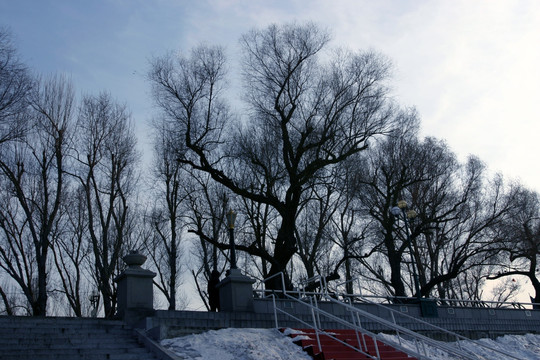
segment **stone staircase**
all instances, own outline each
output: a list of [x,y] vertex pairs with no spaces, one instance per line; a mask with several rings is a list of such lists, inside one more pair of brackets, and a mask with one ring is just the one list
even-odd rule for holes
[[[330,330],[326,329],[325,331],[334,337],[354,347],[361,349],[371,356],[367,356],[339,342],[327,335],[319,335],[322,351],[319,351],[317,340],[314,329],[299,329],[303,334],[294,334],[288,335],[293,338],[294,343],[300,346],[311,356],[316,360],[366,360],[370,359],[393,360],[416,360],[416,358],[410,357],[407,354],[377,340],[377,350],[372,337],[366,336],[362,339],[360,334],[360,345],[354,330]],[[310,339],[304,339],[307,335]],[[294,340],[297,336],[299,340]]]
[[0,317],[0,360],[57,360],[61,359],[108,360],[157,360],[154,354],[137,342],[132,329],[118,321],[99,319],[69,318]]

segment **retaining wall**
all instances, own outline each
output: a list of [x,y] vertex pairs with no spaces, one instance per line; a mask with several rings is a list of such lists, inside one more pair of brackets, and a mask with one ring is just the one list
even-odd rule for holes
[[[419,304],[388,305],[384,307],[371,304],[358,303],[353,305],[360,309],[388,321],[393,321],[389,308],[394,310],[394,318],[398,324],[417,332],[425,333],[432,332],[431,336],[438,332],[428,325],[431,324],[473,339],[488,337],[494,338],[506,334],[517,334],[540,333],[540,310],[514,309],[499,309],[441,306],[437,307],[437,317],[422,317]],[[276,328],[272,299],[254,299],[254,312],[219,312],[179,311],[165,311],[157,310],[154,316],[146,318],[141,327],[145,328],[150,336],[156,339],[160,339],[230,327],[243,328]],[[300,320],[295,320],[283,314],[278,313],[277,320],[277,327],[304,328],[308,326],[302,322],[313,324],[313,317],[309,308],[290,300],[276,300],[277,307],[292,314]],[[351,315],[344,307],[328,302],[320,302],[319,307],[323,310],[347,321],[351,321]],[[373,332],[389,331],[387,327],[369,319],[360,317],[361,327]],[[344,328],[339,322],[320,316],[322,328],[331,329]],[[412,320],[408,316],[421,319],[425,324]],[[442,333],[436,337],[446,339]]]

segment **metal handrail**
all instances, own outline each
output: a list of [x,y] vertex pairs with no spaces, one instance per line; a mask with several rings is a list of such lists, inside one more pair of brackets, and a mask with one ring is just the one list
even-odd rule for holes
[[[406,335],[414,339],[417,352],[413,356],[428,359],[424,356],[426,353],[425,344],[429,345],[447,352],[461,357],[465,359],[478,359],[475,355],[463,350],[458,340],[471,340],[466,337],[437,326],[417,318],[400,312],[378,303],[369,300],[364,296],[356,294],[337,294],[349,298],[350,305],[329,296],[326,288],[326,284],[321,283],[321,288],[322,292],[289,291],[289,295],[283,286],[282,292],[285,297],[309,307],[320,316],[321,314],[331,319],[356,330],[358,343],[362,347],[358,335],[358,331],[363,334],[372,334],[365,329],[361,328],[360,316],[362,316],[396,331],[398,343],[385,339],[382,341],[390,344],[396,348],[408,353],[413,352],[403,347],[401,340],[402,335]],[[402,316],[408,318],[438,331],[455,337],[459,350],[445,343],[430,338],[398,325],[393,314],[397,313]],[[305,296],[316,296],[327,297],[327,300],[337,305],[345,306],[352,314],[355,313],[357,317],[352,316],[354,322],[351,323],[324,311],[317,306],[315,306],[290,295],[292,293]],[[391,322],[357,308],[352,305],[352,297],[360,298],[364,302],[382,307],[390,312],[393,322]],[[516,359],[520,359],[502,350],[499,350],[479,342],[478,345],[486,349],[503,354],[509,358]],[[275,297],[274,298],[274,311],[277,325],[277,319]],[[321,278],[316,276],[305,281],[315,281]],[[283,273],[273,274],[272,278],[281,275],[284,284]],[[289,314],[282,310],[278,309],[281,312],[293,317],[293,315]],[[373,334],[375,339],[381,340],[378,335]],[[315,328],[317,328],[317,322],[314,317]],[[423,350],[421,351],[418,343],[419,341]],[[419,354],[423,352],[424,355]]]
[[[450,306],[460,306],[460,304],[470,304],[470,307],[493,308],[503,308],[529,310],[540,310],[540,303],[531,302],[509,301],[478,300],[455,299],[446,298],[432,298],[440,305],[450,304]],[[362,294],[359,278],[353,278],[348,280],[335,284],[333,288],[337,288],[351,282],[357,282],[359,293],[357,294],[343,294],[348,297],[357,297],[366,298],[381,299],[389,302],[392,300],[397,299],[410,300],[410,297],[402,296],[392,296],[392,297],[377,295],[366,295]],[[531,308],[526,308],[526,306],[530,306]],[[328,289],[325,290],[328,294]]]
[[[341,296],[348,298],[352,306],[352,298],[360,298],[363,302],[375,305],[386,310],[390,312],[392,318],[394,323],[397,324],[394,314],[396,313],[403,317],[404,317],[430,328],[446,334],[447,335],[455,337],[457,345],[462,349],[459,340],[472,340],[464,336],[440,327],[430,323],[422,320],[416,317],[406,314],[396,310],[379,303],[374,302],[367,299],[367,296],[363,296],[360,294],[337,294]],[[481,342],[477,342],[479,346],[489,350],[495,352],[502,354],[510,358],[519,359],[506,351],[497,349]],[[398,339],[401,343],[400,335],[397,332]],[[436,298],[431,300],[437,300]],[[438,300],[441,301],[446,301],[444,300]]]
[[[319,334],[323,334],[348,347],[372,359],[376,359],[380,360],[378,346],[376,342],[377,338],[376,334],[371,333],[364,329],[365,334],[370,335],[374,340],[377,356],[376,357],[341,340],[329,333],[321,329],[320,324],[315,316],[315,312],[319,313],[321,310],[316,306],[311,303],[309,304],[297,298],[291,296],[285,293],[284,296],[290,299],[308,307],[312,313],[313,325],[310,324],[304,321],[290,313],[282,309],[277,308],[275,304],[275,294],[270,294],[274,302],[274,312],[276,324],[276,328],[278,327],[277,312],[279,312],[290,317],[296,321],[316,331],[315,333],[319,351],[322,351]],[[339,318],[335,317],[333,320],[347,324],[344,325],[350,325],[349,323]]]
[[[467,340],[471,341],[471,339],[459,334],[440,327],[428,322],[422,320],[416,317],[409,315],[388,307],[382,304],[374,302],[364,299],[363,301],[369,304],[375,305],[388,311],[391,313],[393,321],[397,324],[394,314],[396,313],[403,317],[404,317],[421,324],[434,330],[444,333],[448,335],[456,338],[457,344],[461,347],[458,341],[461,340]],[[514,359],[521,359],[503,350],[497,349],[481,342],[477,342],[478,346],[482,347],[491,351],[497,352],[504,355]],[[398,336],[399,339],[399,333]]]
[[[334,299],[330,298],[328,299],[334,303],[345,307],[350,311],[356,312],[357,314],[383,325],[393,330],[401,332],[422,343],[426,343],[431,346],[451,354],[459,356],[463,359],[474,360],[479,359],[475,355],[455,348],[451,346],[429,338],[425,336],[418,334],[413,331],[361,310]],[[378,335],[323,310],[290,295],[285,290],[281,293],[288,299],[300,303],[309,308],[313,311],[347,327],[368,335],[374,339],[375,344],[377,344],[377,340],[390,345],[395,348],[415,357],[421,360],[423,359],[428,360],[424,346],[424,354],[407,349],[399,343],[394,342],[388,339],[384,339]],[[274,301],[275,316],[277,317],[275,303]],[[361,349],[353,348],[358,351],[364,353]],[[279,309],[280,313],[285,311]]]
[[[398,325],[393,314],[397,313],[401,316],[406,317],[412,320],[432,328],[436,330],[456,337],[456,340],[471,340],[466,337],[429,323],[417,318],[387,307],[381,304],[371,302],[367,302],[383,308],[391,312],[395,327],[393,330],[400,331],[410,336],[410,331],[419,336],[414,337],[421,340],[429,339],[429,341],[422,341],[430,345],[443,344],[446,348],[446,344],[440,342],[423,335],[415,333],[413,331]],[[355,307],[337,300],[330,298],[328,301],[345,306],[352,311],[355,311],[372,320],[376,318],[379,323],[392,323]],[[512,359],[521,359],[503,350],[497,349],[481,342],[476,342],[475,344],[488,350],[502,354]],[[397,332],[398,339],[401,343],[399,332]],[[457,343],[462,351],[463,351],[458,341]],[[408,331],[403,332],[403,328]]]
[[[490,308],[497,309],[509,309],[532,310],[540,310],[540,303],[528,302],[510,302],[500,301],[478,300],[457,299],[437,298],[430,298],[438,303],[438,305],[442,306],[446,305],[454,307]],[[376,295],[363,295],[362,293],[354,294],[350,294],[340,293],[345,297],[380,299],[389,303],[394,303],[393,300],[410,300],[410,297],[402,296],[392,296],[392,297]],[[337,286],[343,285],[345,283],[341,283],[336,285]],[[531,308],[527,308],[528,305]]]
[[[399,331],[400,333],[405,334],[414,339],[421,342],[422,345],[426,344],[454,355],[460,356],[465,359],[478,359],[475,355],[465,351],[456,349],[454,347],[447,344],[417,333],[400,325],[396,324],[353,306],[331,298],[328,300],[335,304],[346,307],[350,311],[355,312],[361,316],[385,326],[395,331]],[[404,347],[396,342],[391,346],[399,347]],[[422,356],[427,355],[424,347],[424,353]],[[384,342],[390,342],[386,338]]]

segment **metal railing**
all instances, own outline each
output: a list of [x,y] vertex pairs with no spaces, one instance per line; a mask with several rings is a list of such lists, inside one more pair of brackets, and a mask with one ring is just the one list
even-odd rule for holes
[[[380,360],[380,354],[377,342],[377,335],[354,325],[329,313],[322,311],[318,306],[317,298],[308,294],[304,291],[288,291],[283,286],[283,291],[277,292],[285,298],[307,307],[310,311],[312,323],[308,323],[291,313],[279,308],[276,304],[276,291],[269,292],[273,302],[274,316],[276,328],[279,328],[278,317],[278,312],[287,316],[306,327],[314,330],[316,338],[319,353],[322,351],[320,336],[324,335],[362,354],[371,359],[375,359]],[[359,346],[358,348],[353,346],[322,329],[320,317],[321,315],[325,316],[347,327],[354,329]],[[375,346],[376,357],[367,352],[367,347],[365,337],[367,336],[371,337]],[[277,276],[283,277],[283,273],[278,273],[264,280],[266,281]],[[309,303],[304,300],[309,298]],[[297,295],[292,297],[291,293]],[[282,278],[282,284],[285,284]],[[362,342],[359,341],[362,336]],[[361,344],[364,345],[363,350]]]
[[[370,300],[361,294],[343,294],[329,291],[323,277],[319,276],[304,280],[295,292],[286,290],[284,277],[281,272],[263,280],[266,281],[281,275],[282,291],[272,291],[276,328],[278,327],[277,312],[284,314],[315,330],[320,350],[319,334],[321,326],[320,317],[321,315],[355,331],[359,346],[356,350],[363,353],[362,346],[367,350],[365,336],[372,337],[375,344],[380,341],[419,359],[429,359],[427,354],[426,345],[446,352],[462,359],[480,359],[475,355],[462,348],[460,342],[465,340],[472,341],[466,337],[437,326],[430,323]],[[287,299],[302,304],[311,310],[314,325],[308,324],[292,314],[276,307],[276,293]],[[427,337],[398,324],[395,314],[406,318],[411,322],[422,325],[422,327],[445,335],[456,340],[457,347],[451,344]],[[380,335],[373,333],[362,327],[362,319],[366,319],[381,325],[395,332],[397,338],[397,342],[387,339],[383,339]],[[352,322],[344,320],[319,308],[317,299],[325,300],[333,304],[344,307],[350,314]],[[390,312],[392,322],[353,306],[353,299],[357,299],[364,303],[372,304]],[[520,359],[511,354],[480,342],[476,342],[477,346],[504,355],[510,359]],[[305,291],[306,284],[312,284],[319,281],[320,291]],[[404,346],[403,341],[413,341],[417,351],[412,351]],[[348,303],[338,300],[339,297],[347,299]]]
[[[389,312],[394,323],[398,324],[396,320],[396,314],[409,320],[417,324],[421,324],[426,329],[428,329],[447,335],[447,339],[454,338],[457,344],[462,350],[460,341],[472,341],[471,339],[456,333],[432,324],[415,317],[376,302],[370,301],[367,296],[363,296],[360,294],[349,294],[337,293],[340,297],[349,299],[352,306],[352,299],[359,299],[361,302],[371,304],[383,309]],[[461,305],[466,304],[474,304],[478,301],[441,299],[427,299],[434,301],[439,305],[448,305],[452,303]],[[474,342],[477,346],[506,356],[510,359],[519,359],[519,358],[503,350],[497,349],[481,342]],[[490,307],[505,308],[500,304],[512,304],[513,308],[526,309],[522,306],[517,307],[515,303],[505,302],[486,301],[487,306],[485,307],[492,308]],[[410,301],[410,298],[398,298],[402,300],[406,299]],[[336,285],[339,286],[345,284],[343,283]],[[496,304],[498,306],[488,306]],[[329,292],[327,288],[325,292]]]
[[[402,334],[399,328],[405,328],[398,324],[395,317],[395,314],[404,317],[417,324],[421,324],[424,328],[444,334],[449,338],[454,338],[460,351],[466,351],[461,346],[460,341],[473,341],[466,337],[417,318],[388,307],[378,303],[370,302],[366,300],[366,303],[370,303],[390,312],[392,320],[392,322],[395,326],[396,335],[400,344],[402,344]],[[482,342],[475,342],[475,345],[490,351],[504,355],[509,359],[521,359],[503,350],[497,349]],[[417,334],[422,338],[426,338],[431,341],[423,341],[422,344],[434,345],[434,343],[447,345],[449,343],[441,342],[423,335]],[[343,304],[357,312],[364,314],[365,312],[349,304],[345,304],[332,298],[328,298],[329,301],[335,303]],[[418,350],[419,345],[415,337],[415,342]],[[406,331],[405,335],[410,335],[410,333]],[[379,319],[386,321],[380,317]],[[476,355],[473,359],[477,359]]]
[[[445,298],[433,298],[432,300],[436,301],[439,306],[463,307],[480,308],[509,309],[534,310],[540,310],[540,303],[530,302],[508,301],[473,300]],[[339,291],[339,289],[348,283],[357,283],[356,285],[360,292],[357,294],[347,294],[346,296],[351,297],[376,300],[380,303],[387,303],[391,304],[402,303],[406,303],[413,299],[409,297],[401,296],[396,296],[390,297],[386,296],[362,294],[361,290],[360,279],[354,278],[337,284],[332,287],[336,290],[332,292],[328,287],[323,291],[326,293],[335,293],[344,294],[346,291]]]
[[[282,291],[272,291],[270,295],[273,299],[275,321],[278,328],[277,312],[281,313],[292,318],[302,324],[315,330],[320,351],[320,343],[319,334],[323,333],[353,349],[374,359],[380,359],[377,341],[388,344],[394,348],[408,354],[421,360],[429,360],[426,345],[456,356],[461,359],[477,360],[478,357],[464,350],[453,347],[455,346],[432,339],[396,324],[327,296],[324,291],[312,296],[311,292],[296,291],[287,291],[284,286]],[[347,328],[355,331],[360,346],[357,348],[341,341],[330,334],[321,330],[320,321],[321,315]],[[372,332],[362,327],[362,318],[378,323],[391,330],[395,331],[399,338],[406,336],[417,344],[416,351],[410,349],[404,346],[401,341],[395,342]],[[276,294],[307,307],[312,312],[313,324],[310,324],[300,319],[295,315],[279,308],[276,304]],[[321,309],[318,305],[317,296],[324,297],[336,305],[343,306],[351,315],[354,322],[350,322]],[[376,345],[376,358],[362,349],[362,343],[367,351],[365,336],[371,337]],[[272,276],[271,278],[278,276],[284,276],[280,273]],[[305,299],[311,299],[308,303]]]

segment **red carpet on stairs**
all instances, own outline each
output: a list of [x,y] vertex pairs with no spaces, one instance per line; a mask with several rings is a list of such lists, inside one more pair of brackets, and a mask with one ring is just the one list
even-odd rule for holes
[[[311,356],[316,360],[359,360],[370,359],[393,360],[415,360],[415,358],[410,357],[405,353],[394,348],[379,341],[377,343],[379,358],[377,355],[377,350],[373,340],[370,336],[363,336],[359,332],[358,337],[354,330],[346,330],[338,329],[334,330],[324,329],[325,332],[355,348],[360,349],[365,353],[370,354],[368,356],[350,347],[343,344],[329,336],[320,334],[319,337],[322,350],[320,351],[314,329],[295,329],[298,330],[288,335],[294,339],[299,338],[293,341],[300,346]],[[282,332],[286,329],[281,329]]]

